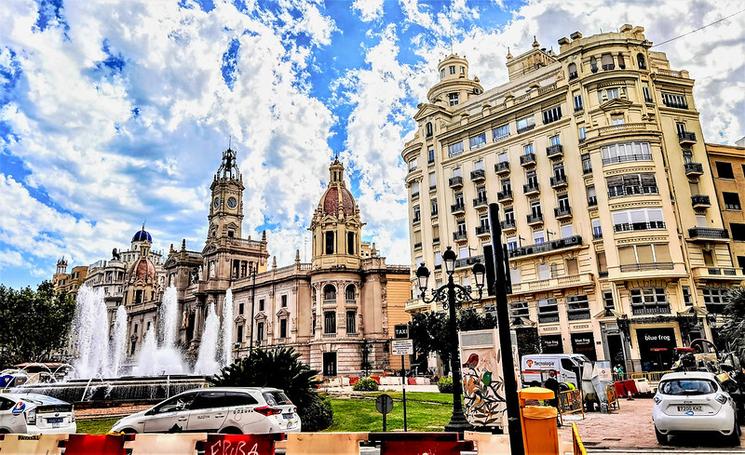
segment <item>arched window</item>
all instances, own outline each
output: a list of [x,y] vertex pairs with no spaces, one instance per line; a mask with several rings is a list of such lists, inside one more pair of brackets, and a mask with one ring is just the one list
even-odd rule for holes
[[612,55],[606,53],[601,56],[601,62],[603,70],[611,70],[615,67]]
[[334,245],[334,232],[332,231],[328,231],[326,232],[325,233],[325,253],[328,254],[334,254],[335,250]]
[[352,232],[348,232],[347,235],[347,254],[352,255],[356,254],[356,237],[354,233]]
[[335,286],[331,284],[328,284],[324,286],[323,291],[324,301],[335,301],[336,299],[336,290]]
[[597,59],[595,57],[591,57],[590,60],[591,70],[594,74],[595,73],[598,71],[597,63]]
[[427,122],[426,125],[426,137],[431,137],[433,134],[433,127],[432,122]]
[[345,297],[347,302],[354,302],[355,300],[356,289],[354,285],[352,284],[351,284],[346,287],[345,293]]
[[623,54],[624,53],[619,52],[617,57],[619,69],[625,69],[626,65],[625,64],[625,60]]
[[639,69],[646,69],[646,64],[644,55],[642,53],[638,53],[637,56],[637,64]]
[[569,81],[578,77],[577,68],[576,64],[571,62],[568,66],[568,71]]

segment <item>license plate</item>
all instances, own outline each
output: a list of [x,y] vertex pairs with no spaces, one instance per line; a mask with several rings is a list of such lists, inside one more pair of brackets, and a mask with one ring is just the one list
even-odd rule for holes
[[295,416],[294,415],[293,413],[285,413],[283,414],[282,414],[285,419],[291,419]]
[[48,418],[47,421],[47,423],[52,424],[58,424],[63,422],[63,418]]
[[695,412],[699,412],[703,409],[701,405],[678,405],[677,408],[678,412],[688,412],[692,411]]

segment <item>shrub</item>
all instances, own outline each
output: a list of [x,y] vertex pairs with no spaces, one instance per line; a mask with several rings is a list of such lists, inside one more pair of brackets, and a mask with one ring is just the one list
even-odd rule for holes
[[368,377],[365,377],[356,382],[353,387],[353,390],[358,391],[378,391],[378,386],[377,382],[373,379]]
[[443,376],[438,380],[437,384],[438,388],[441,393],[452,393],[453,389],[453,386],[452,377],[448,376]]
[[310,404],[302,409],[299,409],[299,414],[302,425],[302,431],[314,432],[321,431],[329,427],[333,422],[333,413],[330,402],[327,398],[317,395]]

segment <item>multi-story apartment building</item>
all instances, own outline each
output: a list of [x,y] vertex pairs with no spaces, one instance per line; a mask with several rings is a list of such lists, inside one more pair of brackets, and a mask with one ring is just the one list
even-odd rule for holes
[[742,146],[735,146],[715,144],[706,144],[707,153],[714,180],[714,184],[721,211],[725,229],[728,229],[732,239],[732,250],[733,260],[736,266],[745,270],[745,213],[742,208],[745,203],[745,141]]
[[[509,297],[512,319],[519,331],[538,331],[542,352],[576,352],[595,358],[626,362],[627,368],[654,370],[669,368],[675,346],[685,345],[690,339],[711,335],[704,303],[708,292],[735,285],[743,279],[742,272],[733,272],[729,238],[723,227],[692,90],[694,82],[686,71],[671,70],[665,53],[652,51],[641,27],[623,26],[616,32],[584,37],[578,32],[559,40],[559,54],[543,48],[534,40],[531,50],[517,56],[507,55],[508,82],[485,91],[476,77],[470,79],[467,59],[453,54],[438,64],[439,77],[414,117],[418,124],[414,137],[401,152],[408,168],[411,243],[413,264],[424,263],[433,271],[436,284],[444,282],[440,253],[449,245],[458,253],[461,281],[468,284],[471,264],[482,256],[482,245],[491,241],[486,204],[499,202],[503,244],[508,245],[512,291]],[[408,312],[436,309],[414,298],[407,305]],[[484,300],[486,310],[495,303],[493,298]]]
[[54,286],[55,291],[66,294],[70,294],[74,300],[78,290],[86,279],[88,270],[87,266],[74,266],[69,274],[67,271],[68,261],[63,257],[57,261],[55,273],[52,278],[52,282]]

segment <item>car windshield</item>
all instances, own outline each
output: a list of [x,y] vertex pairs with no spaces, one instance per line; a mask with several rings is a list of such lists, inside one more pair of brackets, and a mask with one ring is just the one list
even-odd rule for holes
[[677,379],[665,381],[660,384],[660,392],[666,395],[702,395],[716,393],[717,387],[713,381],[706,379],[685,379]]
[[273,391],[269,392],[264,392],[263,395],[268,405],[272,406],[281,405],[291,405],[292,403],[290,399],[281,391]]

